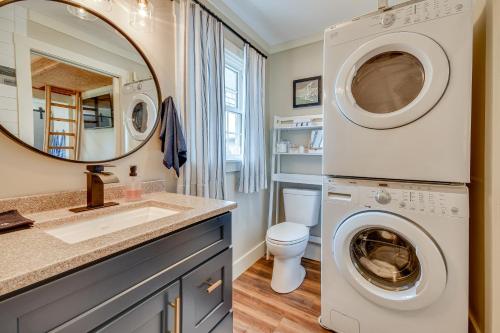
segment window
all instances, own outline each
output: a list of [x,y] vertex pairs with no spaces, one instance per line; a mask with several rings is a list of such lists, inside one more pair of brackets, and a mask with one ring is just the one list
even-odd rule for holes
[[243,115],[244,111],[243,92],[243,51],[237,47],[232,43],[226,40],[225,57],[225,102],[226,124],[225,132],[226,134],[226,160],[233,161],[241,161],[243,152]]
[[82,101],[83,107],[83,112],[84,128],[87,129],[113,128],[113,106],[111,94],[102,95],[85,99]]

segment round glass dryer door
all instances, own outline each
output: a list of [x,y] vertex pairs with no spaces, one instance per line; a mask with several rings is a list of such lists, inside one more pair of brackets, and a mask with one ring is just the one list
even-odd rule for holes
[[384,35],[374,39],[360,46],[347,60],[340,69],[335,85],[335,91],[336,101],[342,113],[351,121],[361,126],[374,129],[387,129],[403,126],[420,118],[433,108],[445,92],[449,78],[449,64],[448,59],[442,48],[435,41],[420,34],[403,32]]
[[147,104],[144,102],[138,102],[133,108],[131,117],[134,130],[140,133],[144,133],[147,129],[148,119],[148,115]]
[[346,219],[337,230],[334,236],[333,251],[336,265],[343,275],[356,290],[364,297],[378,304],[388,308],[399,310],[414,310],[429,306],[439,298],[446,286],[447,274],[445,262],[440,250],[431,238],[419,227],[415,223],[397,215],[385,212],[369,211],[356,214]]
[[151,98],[145,94],[141,93],[133,97],[128,107],[125,120],[128,131],[134,140],[142,141],[146,139],[150,133],[149,129],[154,128],[157,118],[157,109],[155,104]]

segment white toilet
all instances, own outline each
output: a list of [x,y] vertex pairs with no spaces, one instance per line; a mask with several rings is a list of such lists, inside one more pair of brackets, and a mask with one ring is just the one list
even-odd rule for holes
[[305,270],[301,263],[301,258],[304,254],[309,238],[309,228],[318,224],[319,219],[321,196],[321,192],[317,190],[296,189],[286,188],[283,191],[286,222],[279,223],[268,229],[266,237],[267,248],[274,257],[274,264],[271,285],[272,289],[279,293],[288,293],[298,288],[304,280],[305,274]]

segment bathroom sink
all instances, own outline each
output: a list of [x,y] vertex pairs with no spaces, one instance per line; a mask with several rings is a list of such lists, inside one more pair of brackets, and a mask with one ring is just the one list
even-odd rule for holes
[[181,212],[177,210],[155,207],[142,207],[129,210],[92,218],[88,218],[84,220],[67,225],[53,228],[45,231],[47,233],[67,243],[72,244],[108,234],[114,232],[174,215]]

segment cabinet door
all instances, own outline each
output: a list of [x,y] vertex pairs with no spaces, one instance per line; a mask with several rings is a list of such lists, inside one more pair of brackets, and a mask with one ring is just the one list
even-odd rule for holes
[[93,331],[101,333],[179,333],[180,329],[181,319],[180,315],[181,307],[179,282],[177,282],[167,288],[149,297],[135,306],[113,319],[102,327]]
[[211,331],[230,311],[232,307],[232,255],[231,248],[230,248],[208,261],[186,275],[181,279],[182,289],[182,322],[183,332],[192,333],[206,333]]
[[226,317],[209,333],[232,333],[233,331],[233,314],[231,311],[230,313],[226,315]]

